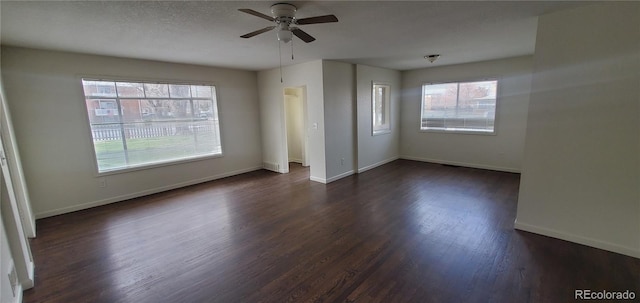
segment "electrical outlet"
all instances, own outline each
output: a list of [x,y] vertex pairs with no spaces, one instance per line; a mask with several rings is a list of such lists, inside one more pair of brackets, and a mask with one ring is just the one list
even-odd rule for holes
[[99,187],[102,188],[106,188],[107,186],[107,182],[105,177],[101,177],[103,178],[99,178],[98,183]]
[[341,160],[341,166],[344,166],[345,160],[343,157]]

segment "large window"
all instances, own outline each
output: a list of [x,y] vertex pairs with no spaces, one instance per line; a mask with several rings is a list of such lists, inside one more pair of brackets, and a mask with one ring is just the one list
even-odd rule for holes
[[83,79],[83,86],[97,164],[99,173],[107,172],[218,155],[222,154],[215,86],[115,81]]
[[494,133],[496,106],[497,80],[485,81],[435,84],[423,84],[421,120],[421,130],[431,130],[453,132],[463,132]]

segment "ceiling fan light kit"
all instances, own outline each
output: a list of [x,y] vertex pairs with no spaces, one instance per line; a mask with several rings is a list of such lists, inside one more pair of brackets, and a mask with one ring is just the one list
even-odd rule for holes
[[437,60],[440,56],[440,54],[430,54],[432,55],[428,55],[424,56],[424,59],[428,60],[431,64],[432,63]]
[[290,30],[280,29],[279,31],[278,29],[277,36],[278,40],[282,41],[282,42],[286,43],[290,42],[293,36],[292,32]]

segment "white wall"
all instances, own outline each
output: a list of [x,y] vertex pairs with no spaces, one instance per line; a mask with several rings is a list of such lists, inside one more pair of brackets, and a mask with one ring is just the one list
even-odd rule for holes
[[[356,92],[357,106],[357,172],[362,172],[399,158],[400,118],[400,103],[401,81],[401,73],[398,71],[362,65],[356,65],[357,88]],[[390,120],[391,132],[374,136],[372,134],[372,82],[376,82],[389,84],[391,88],[390,97]]]
[[323,65],[324,103],[325,137],[326,166],[327,170],[326,177],[326,183],[331,182],[354,173],[356,165],[355,161],[356,153],[356,144],[355,93],[355,67],[353,64],[324,60]]
[[307,104],[308,137],[310,176],[312,180],[326,180],[325,151],[324,104],[322,70],[322,61],[314,61],[305,63],[283,67],[283,83],[280,82],[280,69],[267,70],[258,72],[258,88],[260,99],[260,124],[262,139],[263,162],[278,163],[281,172],[288,172],[287,156],[285,152],[286,144],[286,133],[284,111],[284,87],[303,87],[306,92]]
[[290,88],[285,88],[285,111],[286,119],[287,139],[288,161],[291,162],[303,163],[304,125],[303,110],[302,89]]
[[[256,72],[160,62],[7,47],[2,48],[2,73],[7,101],[12,114],[16,137],[33,208],[36,217],[44,217],[112,202],[186,185],[257,169],[261,166],[261,155],[259,114]],[[191,162],[106,176],[107,188],[99,188],[80,78],[84,76],[108,76],[136,80],[166,80],[206,82],[217,86],[224,157]]]
[[640,75],[640,3],[624,3],[606,4],[600,3],[580,8],[544,15],[539,18],[532,87],[533,92],[529,108],[527,137],[517,214],[516,228],[580,243],[640,258]]
[[[520,57],[473,63],[406,71],[402,72],[403,93],[401,105],[401,120],[400,153],[402,158],[439,163],[451,164],[496,170],[516,172],[520,172],[525,138],[527,110],[530,91],[532,56]],[[494,77],[499,80],[496,119],[496,135],[458,134],[420,131],[420,119],[422,84],[430,83],[481,80]]]

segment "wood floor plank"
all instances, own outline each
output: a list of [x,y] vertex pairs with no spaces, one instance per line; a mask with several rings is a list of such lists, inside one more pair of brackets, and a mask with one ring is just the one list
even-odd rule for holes
[[348,177],[326,185],[308,180],[309,169],[293,164],[289,175],[259,171],[37,221],[38,237],[30,241],[36,267],[36,287],[24,293],[24,302],[365,302],[572,302],[575,289],[623,291],[628,289],[640,296],[640,260],[568,242],[514,230],[519,178],[516,174],[399,160],[360,174]]

